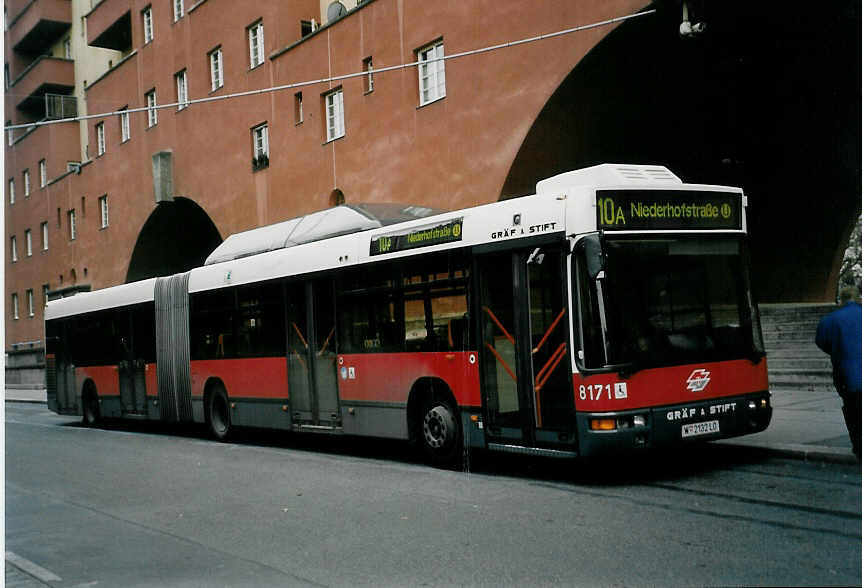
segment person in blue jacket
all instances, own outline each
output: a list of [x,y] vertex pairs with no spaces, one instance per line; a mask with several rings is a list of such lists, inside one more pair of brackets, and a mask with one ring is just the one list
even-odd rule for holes
[[818,325],[815,341],[817,346],[831,356],[835,386],[844,403],[843,410],[846,424],[855,455],[859,460],[862,449],[862,306],[856,302],[860,295],[860,289],[856,286],[841,289],[839,296],[841,307],[821,319]]

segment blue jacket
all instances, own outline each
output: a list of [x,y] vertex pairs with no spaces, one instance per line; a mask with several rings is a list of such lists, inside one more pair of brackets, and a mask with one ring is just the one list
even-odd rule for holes
[[815,341],[818,347],[831,356],[834,371],[841,380],[849,393],[862,394],[862,306],[854,302],[849,302],[843,306],[822,318],[818,325]]

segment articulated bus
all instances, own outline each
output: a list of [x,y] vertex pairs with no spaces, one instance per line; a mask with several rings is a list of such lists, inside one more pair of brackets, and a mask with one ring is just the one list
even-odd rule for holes
[[685,183],[664,167],[605,164],[556,176],[537,183],[536,194],[452,212],[392,204],[345,205],[231,236],[200,267],[184,273],[122,285],[50,302],[46,311],[49,408],[59,414],[80,415],[90,426],[103,418],[149,419],[175,423],[205,423],[214,438],[226,439],[236,426],[412,440],[434,464],[457,464],[470,448],[559,457],[590,456],[672,446],[763,431],[772,413],[760,323],[749,280],[744,193],[739,188]]

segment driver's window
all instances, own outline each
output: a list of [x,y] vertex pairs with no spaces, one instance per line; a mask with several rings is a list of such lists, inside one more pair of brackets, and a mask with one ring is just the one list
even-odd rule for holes
[[573,291],[578,299],[579,318],[576,336],[579,340],[579,348],[577,354],[580,364],[589,369],[601,368],[605,363],[605,358],[597,293],[594,281],[590,280],[586,267],[586,260],[583,248],[578,248],[572,258],[576,267],[572,273],[574,282]]

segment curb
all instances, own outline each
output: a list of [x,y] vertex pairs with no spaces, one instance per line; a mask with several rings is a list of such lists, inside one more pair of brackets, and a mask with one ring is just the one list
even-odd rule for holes
[[830,463],[849,465],[858,465],[862,464],[850,450],[838,450],[824,446],[813,445],[809,446],[798,444],[752,445],[736,443],[722,443],[722,445],[742,450],[756,449],[777,457],[813,462]]
[[31,399],[22,399],[9,398],[5,399],[5,403],[15,403],[36,404],[47,404],[47,400]]

